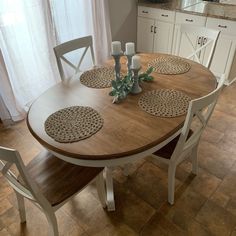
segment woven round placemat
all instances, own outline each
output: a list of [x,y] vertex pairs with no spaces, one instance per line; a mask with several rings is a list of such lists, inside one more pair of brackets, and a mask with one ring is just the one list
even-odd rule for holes
[[80,80],[82,84],[88,87],[95,88],[106,88],[111,87],[111,81],[114,80],[115,77],[114,72],[114,67],[101,67],[86,71],[81,75]]
[[160,117],[175,117],[180,116],[186,113],[188,109],[189,102],[191,101],[191,98],[185,94],[179,91],[171,89],[159,89],[161,90],[156,90],[150,91],[141,96],[138,103],[141,108],[148,113]]
[[188,62],[181,58],[174,56],[162,56],[164,57],[159,57],[151,61],[148,65],[149,67],[153,67],[155,72],[162,74],[171,75],[182,74],[187,72],[190,70],[191,66]]
[[49,116],[45,122],[45,129],[46,133],[56,141],[62,143],[70,143],[85,139],[91,136],[97,132],[102,128],[103,124],[103,120],[99,113],[95,110],[93,108],[80,106],[74,106],[65,108],[58,111]]

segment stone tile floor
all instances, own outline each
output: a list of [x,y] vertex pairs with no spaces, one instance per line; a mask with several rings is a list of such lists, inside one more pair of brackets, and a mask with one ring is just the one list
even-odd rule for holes
[[[85,236],[92,235],[101,236],[116,235],[123,236],[140,235],[144,236],[159,235],[217,235],[222,236],[227,235],[236,236],[236,101],[236,83],[224,89],[208,126],[202,138],[199,149],[199,175],[195,177],[191,172],[191,165],[187,162],[182,163],[177,169],[176,180],[176,201],[174,206],[170,206],[167,202],[167,166],[149,158],[134,163],[130,171],[131,175],[126,178],[122,173],[122,169],[118,167],[114,170],[116,205],[116,212],[108,212],[101,207],[93,183],[74,199],[69,202],[57,212],[60,235],[78,235]],[[47,222],[44,215],[30,203],[26,202],[27,224],[20,224],[18,212],[16,208],[16,200],[13,192],[2,176],[0,176],[0,236],[17,235],[37,235],[41,236],[47,235]],[[24,121],[7,128],[0,127],[0,145],[18,149],[26,163],[41,150],[41,147],[28,131]]]

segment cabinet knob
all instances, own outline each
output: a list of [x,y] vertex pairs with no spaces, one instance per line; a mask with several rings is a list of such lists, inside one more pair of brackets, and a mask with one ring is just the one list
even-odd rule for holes
[[207,38],[205,36],[203,39],[203,44],[204,46],[207,42]]
[[223,28],[227,28],[227,26],[225,25],[220,25],[219,23],[218,27]]
[[185,21],[189,22],[193,22],[193,20],[191,19],[185,19]]
[[161,14],[162,17],[168,17],[168,15],[166,14]]
[[147,11],[142,10],[144,11],[141,12],[147,14],[149,12]]
[[198,45],[201,45],[202,41],[202,37],[198,37]]

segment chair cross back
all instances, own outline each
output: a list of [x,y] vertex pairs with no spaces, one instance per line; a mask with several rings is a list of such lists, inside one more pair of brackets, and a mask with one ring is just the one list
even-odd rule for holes
[[[197,99],[193,100],[190,102],[188,111],[183,128],[182,128],[179,140],[174,151],[170,160],[178,163],[182,162],[184,158],[186,153],[192,149],[193,147],[197,145],[200,139],[201,135],[209,120],[214,110],[216,104],[224,83],[225,78],[223,75],[217,87],[214,91],[207,95]],[[199,125],[199,126],[194,130],[192,135],[189,138],[188,136],[192,122],[197,120]]]
[[[44,198],[42,194],[40,194],[33,182],[31,182],[30,178],[28,175],[20,155],[16,150],[4,148],[0,146],[0,171],[2,174],[8,181],[11,186],[14,190],[16,192],[22,195],[26,198],[32,201],[37,202],[41,202],[40,198]],[[20,178],[24,181],[24,185],[23,185],[19,182],[17,177],[15,175],[10,169],[14,163],[19,173]]]
[[[54,46],[54,51],[56,58],[59,71],[62,80],[66,79],[65,78],[65,74],[63,69],[62,62],[63,61],[76,71],[74,72],[76,73],[81,72],[80,67],[86,54],[88,50],[89,49],[90,49],[92,58],[93,65],[95,65],[95,60],[93,47],[93,43],[92,36],[86,36],[86,37],[75,39],[61,44],[55,47]],[[81,49],[84,48],[84,50],[80,59],[77,65],[75,65],[64,56],[67,53],[74,51],[78,49]]]
[[[179,42],[177,55],[179,55],[180,51],[180,45],[182,41],[182,40],[184,36],[187,40],[188,46],[189,44],[192,53],[185,58],[190,59],[196,60],[199,63],[204,64],[201,60],[201,55],[200,53],[204,51],[206,48],[210,47],[210,51],[208,55],[208,57],[204,65],[208,68],[210,67],[215,48],[219,35],[220,31],[215,30],[206,28],[205,27],[191,26],[183,24],[180,29],[181,35]],[[198,41],[197,44],[201,46],[196,48],[189,36],[191,35],[195,35],[199,37],[197,41]]]

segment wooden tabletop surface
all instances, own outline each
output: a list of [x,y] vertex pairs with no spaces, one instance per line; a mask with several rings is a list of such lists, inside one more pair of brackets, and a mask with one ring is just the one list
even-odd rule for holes
[[[216,83],[215,77],[208,69],[197,63],[189,61],[191,65],[190,71],[184,74],[178,75],[162,75],[155,73],[152,74],[155,78],[153,82],[147,82],[142,84],[143,92],[137,95],[129,95],[125,101],[119,104],[112,104],[112,98],[108,94],[111,88],[101,89],[97,89],[89,88],[81,84],[79,80],[74,78],[59,83],[48,90],[35,100],[28,113],[27,121],[28,127],[33,136],[45,147],[60,154],[80,159],[95,160],[102,160],[123,157],[141,152],[157,145],[172,135],[182,127],[186,115],[174,118],[161,118],[153,116],[140,109],[138,105],[139,98],[144,92],[156,89],[166,88],[179,90],[187,94],[193,99],[205,95],[214,90]],[[73,143],[60,143],[55,141],[47,135],[44,129],[44,123],[48,116],[60,109],[74,105],[81,106],[89,106],[95,109],[100,113],[104,120],[104,124],[101,130],[91,137],[81,141]],[[162,54],[140,54],[142,66],[142,70],[146,70],[148,62]],[[125,74],[126,71],[126,60],[122,57],[122,69]],[[107,63],[113,66],[113,60]]]

